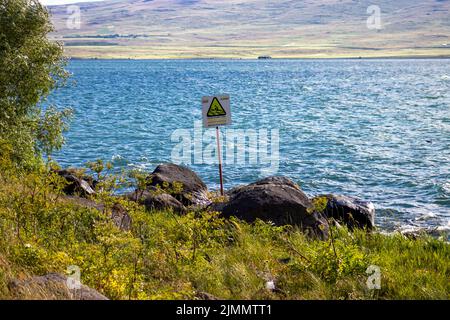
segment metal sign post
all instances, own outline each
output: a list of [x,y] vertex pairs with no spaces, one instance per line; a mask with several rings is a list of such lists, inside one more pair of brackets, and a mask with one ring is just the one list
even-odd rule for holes
[[218,157],[219,166],[220,188],[220,192],[222,196],[224,196],[223,177],[222,167],[221,148],[219,126],[222,126],[231,124],[231,120],[230,95],[221,95],[219,96],[206,96],[202,98],[202,106],[203,124],[205,128],[216,128],[217,151]]
[[222,168],[221,149],[220,139],[219,132],[219,128],[217,125],[216,130],[217,148],[218,152],[219,168],[220,186],[220,190],[221,196],[224,196],[223,177]]

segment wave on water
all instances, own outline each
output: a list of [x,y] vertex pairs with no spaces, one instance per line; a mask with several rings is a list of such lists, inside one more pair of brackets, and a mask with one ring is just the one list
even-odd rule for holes
[[450,242],[450,217],[444,217],[432,212],[425,212],[419,215],[412,215],[405,212],[389,209],[380,209],[376,211],[376,223],[380,228],[384,234],[392,234],[399,233],[406,236],[414,236],[424,234],[436,237],[440,237]]
[[426,221],[439,219],[439,216],[437,214],[430,212],[426,212],[421,215],[415,218],[415,221]]
[[[152,172],[159,163],[170,162],[173,149],[180,142],[171,140],[175,130],[186,129],[194,134],[194,123],[201,120],[201,96],[225,92],[231,95],[233,122],[229,129],[279,129],[279,158],[276,175],[286,176],[299,183],[307,194],[335,193],[357,197],[374,202],[376,209],[376,223],[381,227],[406,225],[446,229],[450,215],[450,187],[448,165],[450,146],[448,126],[450,98],[450,63],[442,60],[394,60],[390,61],[366,60],[307,61],[299,60],[275,60],[263,64],[252,61],[183,61],[175,60],[153,61],[78,61],[70,61],[68,68],[77,84],[54,92],[48,99],[48,104],[73,106],[76,114],[66,135],[67,145],[54,157],[64,167],[83,167],[86,162],[100,158],[113,162],[115,172],[132,169]],[[268,165],[251,165],[246,160],[246,164],[224,164],[224,179],[226,189],[239,185],[251,183],[264,176],[275,174]],[[218,188],[217,165],[195,164],[189,165],[210,188]],[[193,147],[193,159],[198,154]]]

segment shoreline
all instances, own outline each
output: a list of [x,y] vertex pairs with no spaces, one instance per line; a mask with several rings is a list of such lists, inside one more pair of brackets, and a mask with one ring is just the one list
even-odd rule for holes
[[105,58],[101,57],[69,57],[71,56],[65,57],[69,60],[110,60],[125,61],[129,60],[138,61],[156,61],[181,60],[191,61],[195,60],[202,61],[226,60],[233,61],[251,61],[290,60],[303,60],[307,61],[318,60],[384,60],[450,60],[450,55],[445,55],[443,56],[388,56],[366,57],[291,57],[281,58],[273,57],[269,59],[248,58],[244,57],[240,58],[218,57],[206,57],[200,58],[196,57],[178,58],[156,58],[114,57],[109,57]]

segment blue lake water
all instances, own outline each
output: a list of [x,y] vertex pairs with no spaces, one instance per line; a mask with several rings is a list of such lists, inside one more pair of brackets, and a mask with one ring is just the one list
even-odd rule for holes
[[[223,93],[230,93],[233,118],[231,129],[279,129],[279,168],[277,174],[287,176],[299,183],[304,191],[310,195],[330,192],[356,196],[373,201],[377,209],[377,224],[385,226],[406,225],[423,225],[448,228],[450,217],[450,60],[271,60],[267,61],[221,60],[169,60],[165,61],[101,60],[73,60],[67,67],[73,74],[68,86],[53,93],[48,101],[62,107],[71,106],[76,112],[69,131],[66,135],[67,145],[54,157],[64,166],[81,166],[88,161],[99,158],[113,161],[117,169],[137,167],[150,171],[159,163],[173,160],[170,154],[178,142],[171,139],[176,129],[186,129],[193,133],[194,121],[201,121],[201,96]],[[224,175],[226,187],[252,182],[265,175],[261,165],[247,163],[224,165]],[[190,165],[212,189],[218,187],[217,166],[205,164]]]

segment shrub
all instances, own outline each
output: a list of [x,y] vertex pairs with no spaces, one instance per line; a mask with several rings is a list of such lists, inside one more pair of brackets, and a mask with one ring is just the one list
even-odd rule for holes
[[[46,36],[53,29],[46,9],[36,0],[0,0],[0,136],[3,141],[0,145],[0,154],[8,153],[14,164],[23,167],[34,167],[42,154],[49,156],[56,149],[61,148],[63,141],[62,133],[66,128],[65,123],[71,113],[69,109],[60,111],[54,107],[43,108],[42,103],[51,90],[63,84],[68,75],[64,68],[63,48],[60,43],[49,41]],[[5,150],[5,141],[8,145]]]
[[[56,272],[64,273],[71,264],[80,267],[82,282],[100,291],[112,299],[193,299],[202,291],[224,299],[443,299],[449,298],[449,243],[426,236],[413,241],[400,235],[392,236],[333,227],[334,242],[310,239],[295,227],[279,227],[260,221],[250,224],[234,218],[225,221],[218,213],[199,211],[179,215],[169,210],[161,212],[148,212],[142,205],[112,196],[109,192],[99,193],[93,200],[105,202],[108,208],[119,201],[133,219],[131,231],[121,231],[111,222],[109,210],[103,212],[74,204],[66,199],[62,193],[64,182],[47,167],[34,171],[21,171],[7,166],[0,169],[0,298],[10,298],[6,283],[13,278]],[[367,277],[366,270],[372,264],[381,268],[381,290],[369,290],[366,285]],[[268,281],[275,282],[275,291],[265,288]]]

